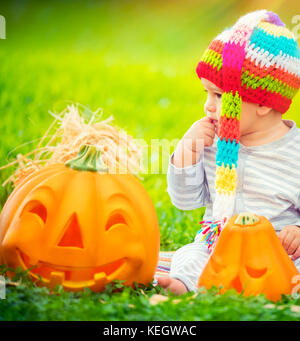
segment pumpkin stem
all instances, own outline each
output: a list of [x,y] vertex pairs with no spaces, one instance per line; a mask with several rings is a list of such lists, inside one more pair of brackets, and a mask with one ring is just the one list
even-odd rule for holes
[[107,173],[108,169],[101,159],[101,151],[96,148],[97,147],[90,145],[86,144],[81,146],[78,155],[74,158],[66,162],[65,165],[66,166],[76,170],[83,171],[91,171],[96,172]]
[[260,220],[259,217],[252,213],[246,212],[242,213],[240,213],[237,217],[235,221],[235,224],[247,226],[245,225],[253,225],[256,223]]

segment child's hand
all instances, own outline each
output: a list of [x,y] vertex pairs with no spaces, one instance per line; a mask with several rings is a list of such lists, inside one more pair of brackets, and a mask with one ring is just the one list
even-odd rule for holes
[[207,117],[203,118],[193,123],[193,124],[183,137],[182,141],[184,141],[186,147],[192,151],[200,153],[203,150],[197,150],[196,144],[197,140],[203,140],[203,147],[208,147],[212,145],[214,141],[215,134],[217,133],[217,125],[218,121],[214,119]]
[[291,258],[292,260],[296,260],[300,255],[300,227],[293,225],[289,225],[285,227],[279,232],[278,236],[285,250],[288,254],[292,256]]
[[211,146],[213,144],[215,135],[217,132],[217,120],[207,117],[205,117],[197,121],[193,124],[185,134],[177,146],[175,151],[173,160],[173,164],[178,167],[184,167],[195,163],[199,161],[201,153],[205,147]]

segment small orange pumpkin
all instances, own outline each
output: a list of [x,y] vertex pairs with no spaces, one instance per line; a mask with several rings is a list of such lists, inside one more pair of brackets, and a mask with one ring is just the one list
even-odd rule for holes
[[147,192],[138,180],[132,174],[109,174],[100,157],[100,152],[94,146],[84,145],[76,158],[64,164],[55,164],[49,165],[29,176],[17,186],[6,202],[0,217],[0,262],[14,268],[20,266],[25,270],[35,264],[29,275],[36,281],[41,277],[45,285],[52,287],[59,283],[67,290],[76,291],[88,287],[95,291],[101,291],[106,284],[114,280],[125,280],[125,285],[131,285],[135,282],[147,284],[152,280],[158,259],[160,239],[158,222],[154,206]]
[[209,288],[213,286],[222,287],[221,292],[222,293],[229,289],[234,289],[239,293],[243,292],[245,296],[264,293],[268,299],[275,301],[281,298],[281,294],[291,294],[293,285],[292,278],[299,273],[297,269],[285,251],[271,223],[265,217],[256,215],[249,213],[241,213],[230,218],[224,228],[220,235],[214,250],[209,259],[199,279],[198,286],[203,286]]

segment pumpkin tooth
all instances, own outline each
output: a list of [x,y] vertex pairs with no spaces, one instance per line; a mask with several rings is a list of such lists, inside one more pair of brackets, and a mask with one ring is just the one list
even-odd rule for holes
[[104,287],[104,285],[105,285],[107,281],[107,277],[105,273],[103,272],[99,272],[101,273],[95,273],[93,277],[93,278],[95,282],[95,286],[100,287]]
[[58,284],[63,284],[63,283],[65,279],[65,273],[63,272],[56,271],[52,271],[50,275],[50,279],[49,283],[51,287],[55,287]]
[[93,277],[95,281],[97,281],[103,278],[106,278],[106,276],[105,272],[101,272],[99,273],[95,273]]

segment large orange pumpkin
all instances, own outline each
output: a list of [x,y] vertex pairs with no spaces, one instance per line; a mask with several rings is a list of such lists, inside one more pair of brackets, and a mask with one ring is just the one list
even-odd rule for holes
[[34,265],[35,266],[30,272],[30,276],[37,281],[41,277],[45,285],[52,287],[59,283],[67,290],[77,291],[87,287],[95,291],[101,291],[106,284],[114,280],[125,280],[125,285],[131,285],[135,282],[147,284],[152,280],[158,260],[159,248],[159,228],[155,209],[149,196],[139,181],[132,174],[109,174],[100,157],[100,153],[95,147],[86,145],[81,148],[78,157],[64,164],[49,165],[29,176],[17,186],[6,202],[0,217],[0,262],[15,268],[20,266],[25,270]]
[[281,298],[281,294],[291,294],[293,285],[292,278],[298,274],[298,270],[285,251],[272,225],[265,217],[256,215],[249,213],[243,213],[234,216],[229,219],[221,233],[214,249],[199,279],[198,286],[203,286],[209,288],[213,286],[222,287],[221,293],[229,289],[234,289],[239,292],[243,292],[245,296],[265,293],[267,298],[275,301]]

